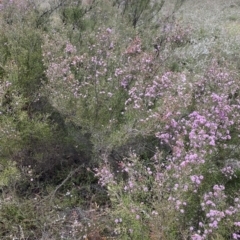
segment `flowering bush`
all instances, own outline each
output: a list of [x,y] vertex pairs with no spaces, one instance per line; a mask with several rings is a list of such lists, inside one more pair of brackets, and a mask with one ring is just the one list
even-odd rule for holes
[[0,204],[0,238],[43,239],[47,238],[85,239],[110,237],[116,239],[238,239],[240,222],[239,183],[240,172],[239,161],[240,113],[239,84],[239,69],[234,60],[234,49],[239,49],[239,41],[233,40],[227,45],[227,37],[219,31],[214,31],[203,24],[201,30],[193,24],[186,24],[178,11],[186,2],[177,0],[174,6],[165,2],[145,1],[54,1],[43,11],[33,1],[24,0],[20,1],[2,1],[0,11],[1,31],[0,62],[0,142],[1,148],[0,168],[4,177],[0,179],[2,194]]

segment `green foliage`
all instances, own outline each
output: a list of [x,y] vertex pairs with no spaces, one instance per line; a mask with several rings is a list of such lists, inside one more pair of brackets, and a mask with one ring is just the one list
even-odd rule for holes
[[66,24],[71,24],[75,29],[75,27],[79,30],[84,30],[85,25],[84,24],[83,19],[82,19],[84,14],[84,10],[78,6],[74,7],[68,7],[64,9],[63,10],[62,14],[63,22]]
[[0,173],[1,171],[0,180],[0,188],[9,186],[13,183],[20,179],[20,174],[18,169],[14,163],[15,162],[9,162],[5,159],[1,159],[0,162]]
[[7,237],[9,233],[16,237],[23,237],[25,233],[28,237],[34,237],[39,233],[37,230],[39,226],[39,221],[36,220],[37,213],[34,209],[34,205],[30,205],[26,203],[24,204],[20,203],[8,202],[10,203],[5,202],[1,207],[1,223],[0,227],[1,229],[1,233],[0,235],[2,239],[7,239]]
[[10,59],[15,63],[15,69],[11,69],[10,78],[13,84],[15,84],[22,93],[25,96],[30,98],[34,96],[41,85],[41,83],[44,79],[44,69],[42,61],[41,43],[42,45],[41,39],[39,35],[36,31],[34,32],[30,29],[23,29],[20,33],[18,32],[16,36],[10,36],[8,43],[10,55]]

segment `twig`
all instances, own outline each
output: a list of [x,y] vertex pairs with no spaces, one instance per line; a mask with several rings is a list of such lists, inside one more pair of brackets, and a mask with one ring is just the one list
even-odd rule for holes
[[85,166],[83,165],[80,166],[69,173],[67,177],[60,183],[50,195],[49,198],[50,196],[50,202],[51,204],[56,193],[69,179],[70,178],[79,170],[83,167]]

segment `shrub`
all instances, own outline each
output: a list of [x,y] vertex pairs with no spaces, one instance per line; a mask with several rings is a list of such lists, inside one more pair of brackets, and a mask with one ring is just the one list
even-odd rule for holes
[[[1,216],[0,226],[3,233],[2,238],[61,238],[70,239],[99,238],[103,235],[119,239],[219,239],[238,238],[239,218],[239,125],[239,67],[236,61],[235,51],[240,48],[235,36],[230,37],[218,27],[213,30],[205,23],[195,22],[188,25],[179,17],[186,1],[176,1],[173,5],[164,1],[94,1],[87,6],[80,1],[62,1],[51,3],[43,14],[33,3],[26,0],[18,2],[14,1],[3,1],[0,13],[1,24],[0,49],[0,95],[1,101],[0,114],[0,141],[1,149],[0,162],[3,174],[0,183],[2,189]],[[58,26],[51,23],[54,16],[58,17]]]

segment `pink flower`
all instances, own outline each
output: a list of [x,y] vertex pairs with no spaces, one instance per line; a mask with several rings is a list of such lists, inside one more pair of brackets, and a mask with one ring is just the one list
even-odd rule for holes
[[238,239],[240,238],[240,234],[233,233],[232,237],[233,235],[233,239],[239,240]]
[[108,34],[109,32],[109,35],[112,31],[112,29],[111,28],[107,28],[106,30]]
[[191,236],[191,239],[194,240],[203,240],[204,238],[198,234],[195,234]]
[[72,45],[72,44],[68,42],[66,45],[65,52],[68,53],[76,53],[76,47]]

